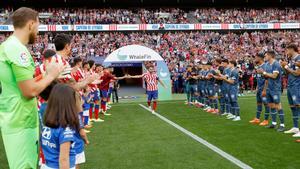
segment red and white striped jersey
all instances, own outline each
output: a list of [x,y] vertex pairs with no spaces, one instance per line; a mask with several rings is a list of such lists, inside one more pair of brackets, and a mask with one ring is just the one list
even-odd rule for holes
[[146,72],[148,73],[145,73],[142,75],[144,80],[145,80],[147,87],[146,85],[146,90],[149,91],[153,91],[158,90],[158,84],[159,76],[158,78],[157,74],[151,74],[150,72]]
[[76,82],[78,82],[82,81],[85,77],[85,73],[83,72],[84,71],[79,68],[75,73],[72,73],[72,77],[74,78]]
[[[66,66],[65,70],[59,75],[58,79],[59,79],[65,82],[71,79],[72,78],[71,73],[71,68],[68,62],[59,55],[54,55],[56,56],[51,57],[49,61],[50,62],[54,62],[60,64],[62,64]],[[36,68],[35,74],[36,80],[40,80],[46,73],[46,66],[43,64],[40,65],[40,66]]]
[[[98,88],[96,84],[92,84],[92,83],[88,85],[91,89],[92,93],[93,92],[98,90]],[[92,70],[89,70],[91,71],[87,73],[90,75],[96,74],[96,72]]]

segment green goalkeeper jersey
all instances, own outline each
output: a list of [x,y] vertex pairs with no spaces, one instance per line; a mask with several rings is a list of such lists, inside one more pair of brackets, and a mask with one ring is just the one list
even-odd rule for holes
[[26,46],[21,43],[15,36],[10,36],[7,40],[0,45],[0,88],[0,126],[2,129],[2,131],[11,132],[17,131],[21,129],[32,128],[36,128],[38,125],[37,102],[36,98],[30,99],[24,98],[18,86],[18,82],[28,80],[33,78],[34,73],[35,69],[35,65],[32,57]]

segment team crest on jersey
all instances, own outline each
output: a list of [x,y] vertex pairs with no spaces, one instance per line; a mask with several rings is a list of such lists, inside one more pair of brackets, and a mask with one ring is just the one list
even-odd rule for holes
[[29,62],[29,58],[25,52],[24,52],[23,53],[22,52],[20,56],[19,60],[20,58],[20,63],[23,65],[27,65]]

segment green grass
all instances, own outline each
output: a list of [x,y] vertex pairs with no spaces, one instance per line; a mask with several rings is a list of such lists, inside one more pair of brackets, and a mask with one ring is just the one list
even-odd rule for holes
[[[116,105],[109,111],[114,115],[106,118],[104,123],[96,123],[88,136],[91,143],[85,150],[87,161],[81,168],[86,169],[211,169],[238,168],[235,165],[225,159],[201,144],[195,141],[142,108],[137,104],[139,103],[123,103]],[[292,137],[263,127],[251,125],[247,122],[255,116],[255,97],[244,97],[240,99],[242,121],[238,122],[233,122],[221,117],[204,112],[197,108],[184,105],[182,101],[172,101],[160,102],[158,112],[174,122],[218,147],[254,168],[265,169],[294,169],[299,168],[300,164],[299,155],[300,144],[295,143]],[[2,139],[0,139],[0,169],[4,169],[8,168],[2,143]],[[286,122],[287,128],[291,127],[291,117],[290,112],[287,106],[286,98],[284,98],[283,103],[286,116]]]

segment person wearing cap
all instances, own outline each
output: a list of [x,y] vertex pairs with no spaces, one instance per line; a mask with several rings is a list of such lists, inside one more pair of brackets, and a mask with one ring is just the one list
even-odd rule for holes
[[[284,63],[284,62],[281,64],[284,69],[287,72],[288,76],[288,82],[287,93],[289,105],[292,112],[293,120],[293,128],[287,131],[284,132],[287,134],[294,134],[293,137],[300,137],[299,126],[298,122],[300,113],[300,92],[299,88],[300,84],[300,67],[299,69],[300,61],[300,56],[298,52],[298,48],[295,44],[291,44],[286,47],[286,53],[290,60],[290,64]],[[297,142],[300,142],[300,140],[297,140]]]
[[282,132],[285,130],[284,117],[284,113],[282,108],[280,99],[281,97],[281,92],[282,82],[281,84],[282,69],[280,64],[275,58],[276,55],[274,51],[267,51],[265,54],[265,61],[267,61],[266,69],[263,73],[264,76],[268,81],[266,92],[267,101],[269,105],[272,119],[272,123],[268,126],[268,128],[273,129],[276,127],[277,123],[277,112],[278,112],[280,123],[279,127],[277,129],[278,132]]
[[[266,95],[266,89],[267,81],[262,74],[265,70],[266,72],[266,64],[264,61],[264,53],[258,53],[255,58],[256,67],[257,89],[256,95],[257,105],[257,109],[256,116],[253,120],[249,121],[250,123],[254,124],[258,124],[261,126],[267,126],[269,122],[268,121],[269,117],[270,109],[267,102]],[[260,119],[263,107],[263,103],[265,108],[265,114],[264,119],[261,123],[260,120]]]

